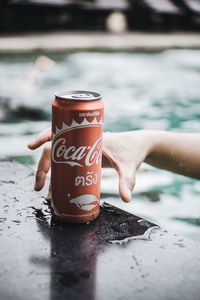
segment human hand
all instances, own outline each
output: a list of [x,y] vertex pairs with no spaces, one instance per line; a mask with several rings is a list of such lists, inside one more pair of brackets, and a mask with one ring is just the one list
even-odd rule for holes
[[[127,202],[131,202],[131,193],[135,185],[135,181],[136,171],[144,160],[148,153],[147,141],[145,138],[145,131],[131,131],[133,132],[111,133],[104,133],[103,142],[103,148],[102,167],[114,167],[118,173],[119,177],[119,192],[121,197],[123,201]],[[36,173],[35,190],[39,191],[42,189],[45,183],[46,175],[50,169],[51,161],[51,146],[46,146],[43,150],[41,157],[39,161]],[[29,149],[33,150],[39,147],[47,142],[51,140],[51,129],[49,128],[42,132],[36,137],[34,141],[28,144]],[[47,199],[51,200],[51,189],[49,189],[49,193]]]

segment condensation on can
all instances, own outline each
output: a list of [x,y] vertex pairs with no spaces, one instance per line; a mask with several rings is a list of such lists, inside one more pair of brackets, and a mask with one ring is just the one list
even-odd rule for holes
[[98,216],[100,209],[100,193],[101,171],[102,148],[103,130],[103,124],[104,110],[101,94],[89,91],[65,91],[56,93],[52,106],[52,163],[51,167],[52,209],[53,215],[60,220],[68,222],[81,223],[90,221]]

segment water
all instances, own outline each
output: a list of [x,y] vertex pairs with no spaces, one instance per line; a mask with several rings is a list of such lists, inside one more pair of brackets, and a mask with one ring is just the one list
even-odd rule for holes
[[[119,131],[141,129],[155,129],[199,132],[200,119],[200,50],[170,50],[154,53],[129,52],[121,53],[88,52],[68,53],[43,53],[0,55],[0,97],[4,97],[4,101],[10,101],[9,107],[1,111],[0,136],[0,157],[10,158],[35,166],[40,154],[41,150],[32,152],[26,148],[26,144],[39,132],[49,126],[52,97],[56,91],[78,89],[87,89],[101,92],[104,96],[105,110],[105,130],[114,131]],[[144,165],[138,174],[136,187],[133,196],[134,202],[125,205],[119,198],[117,187],[117,178],[111,169],[103,172],[102,193],[102,199],[121,208],[136,214],[183,236],[200,241],[200,203],[199,199],[200,185],[198,181],[160,170]],[[41,70],[33,69],[36,58],[41,54],[46,55],[56,62],[54,66]],[[19,111],[18,106],[28,107],[28,111]],[[30,113],[34,109],[34,114]]]
[[151,234],[155,232],[155,230],[157,230],[160,228],[156,226],[154,227],[148,228],[144,234],[142,235],[136,236],[125,238],[121,240],[116,240],[110,241],[110,243],[116,245],[116,244],[119,245],[125,245],[129,242],[133,240],[140,240],[151,241]]

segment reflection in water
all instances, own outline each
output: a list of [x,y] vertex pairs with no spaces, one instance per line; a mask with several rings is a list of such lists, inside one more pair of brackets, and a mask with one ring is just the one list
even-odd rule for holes
[[97,241],[95,238],[95,233],[97,229],[97,225],[93,223],[87,225],[83,224],[82,225],[78,224],[73,225],[71,224],[60,224],[52,218],[51,225],[51,231],[50,235],[51,239],[51,294],[52,300],[59,298],[61,296],[66,296],[72,299],[79,299],[81,294],[81,299],[94,299],[95,291],[95,280],[97,252]]
[[94,299],[95,291],[95,280],[97,249],[97,241],[95,238],[95,233],[98,229],[98,225],[94,222],[86,224],[69,224],[61,223],[50,216],[50,207],[44,210],[33,208],[40,231],[44,236],[50,240],[50,256],[49,260],[50,274],[50,300],[63,299],[86,299],[90,300]]
[[109,247],[117,247],[113,244],[120,243],[124,248],[131,239],[150,240],[149,235],[150,231],[155,228],[154,224],[121,210],[111,205],[104,203],[101,209],[100,216],[95,220],[86,224],[69,224],[61,223],[50,216],[50,208],[36,209],[33,208],[40,231],[50,242],[50,256],[49,260],[50,272],[50,300],[63,299],[85,299],[89,300],[95,299],[96,289],[96,280],[98,276],[97,270],[98,260],[98,256],[102,254]]

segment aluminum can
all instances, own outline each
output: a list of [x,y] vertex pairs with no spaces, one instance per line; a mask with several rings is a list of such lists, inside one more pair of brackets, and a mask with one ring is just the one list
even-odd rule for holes
[[100,209],[100,192],[101,170],[102,151],[103,125],[104,109],[101,94],[89,91],[65,91],[56,93],[52,106],[52,162],[51,166],[52,212],[55,217],[66,222],[82,223],[90,221],[98,216]]

